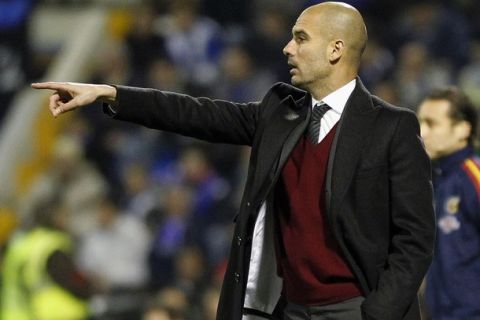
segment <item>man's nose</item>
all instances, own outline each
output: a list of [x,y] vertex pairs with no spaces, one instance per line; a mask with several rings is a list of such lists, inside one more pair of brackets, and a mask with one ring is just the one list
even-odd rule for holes
[[292,55],[292,45],[293,39],[289,41],[283,49],[283,54],[287,56],[287,57]]
[[426,124],[422,122],[420,124],[420,134],[422,138],[425,138],[428,134],[429,129],[427,124]]

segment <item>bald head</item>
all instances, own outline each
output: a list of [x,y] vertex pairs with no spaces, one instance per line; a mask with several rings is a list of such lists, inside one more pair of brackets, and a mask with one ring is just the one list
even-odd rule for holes
[[312,6],[303,11],[298,20],[305,18],[314,21],[315,26],[324,32],[329,39],[327,40],[332,40],[339,39],[343,40],[346,48],[346,58],[351,59],[352,63],[359,64],[363,52],[366,46],[368,36],[364,21],[358,10],[352,6],[342,2],[325,2],[320,4]]
[[367,37],[366,28],[361,14],[352,6],[338,2],[326,2],[310,7],[301,13],[292,29],[292,38],[282,50],[287,57],[290,70],[292,84],[308,91],[315,97],[323,97],[344,85],[355,78],[358,74],[361,57],[366,45]]

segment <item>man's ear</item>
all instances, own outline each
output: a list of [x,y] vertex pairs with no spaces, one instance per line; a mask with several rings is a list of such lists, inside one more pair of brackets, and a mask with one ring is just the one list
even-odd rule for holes
[[330,62],[334,62],[338,61],[343,54],[344,52],[344,48],[345,48],[343,40],[339,39],[338,39],[331,41],[329,48],[329,60]]
[[466,121],[463,121],[465,120],[457,122],[454,126],[454,132],[456,136],[463,140],[468,140],[469,137],[471,133],[472,128],[470,123]]

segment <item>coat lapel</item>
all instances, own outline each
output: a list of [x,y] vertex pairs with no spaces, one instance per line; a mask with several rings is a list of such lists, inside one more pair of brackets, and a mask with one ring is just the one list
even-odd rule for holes
[[340,203],[355,173],[355,171],[364,143],[368,140],[367,137],[375,120],[375,109],[369,93],[357,77],[357,86],[348,100],[338,125],[336,134],[331,149],[327,171],[326,186],[326,209],[332,223],[333,217],[336,213],[336,204]]
[[290,130],[282,147],[275,170],[277,172],[279,168],[282,168],[284,164],[291,152],[306,129],[308,124],[311,113],[310,102],[311,104],[311,99],[310,95],[308,95],[300,101],[299,101],[298,105],[299,105],[298,109],[299,119],[295,123],[291,130]]
[[[263,159],[258,164],[257,173],[263,175],[267,174],[269,175],[256,180],[264,182],[261,186],[263,190],[271,185],[279,174],[279,170],[303,133],[307,125],[310,112],[310,108],[307,107],[311,96],[307,95],[296,102],[291,95],[282,100],[277,110],[274,111],[269,121],[272,125],[267,125],[261,141],[261,145],[257,150],[265,150],[264,154],[259,154],[259,159]],[[257,195],[263,194],[265,192],[261,192]],[[253,190],[260,190],[254,187]]]

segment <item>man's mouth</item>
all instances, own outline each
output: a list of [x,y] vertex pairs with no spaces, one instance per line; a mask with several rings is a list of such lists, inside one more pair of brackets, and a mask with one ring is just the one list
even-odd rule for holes
[[298,70],[297,65],[292,63],[288,63],[288,64],[290,68],[290,74],[292,74],[298,72]]

